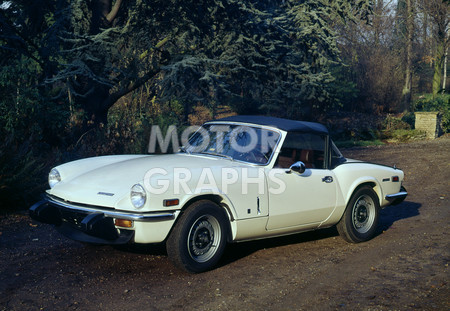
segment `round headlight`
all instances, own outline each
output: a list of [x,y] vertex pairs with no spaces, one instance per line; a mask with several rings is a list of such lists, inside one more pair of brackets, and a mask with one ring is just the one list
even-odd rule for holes
[[131,189],[130,195],[131,201],[133,205],[136,209],[139,209],[143,207],[146,201],[146,193],[144,188],[139,184],[135,184]]
[[50,188],[52,188],[58,183],[61,181],[61,177],[57,169],[53,168],[50,172],[48,178],[48,180]]

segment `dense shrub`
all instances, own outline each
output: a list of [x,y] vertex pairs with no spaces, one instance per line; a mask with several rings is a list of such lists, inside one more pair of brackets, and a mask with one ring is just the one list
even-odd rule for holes
[[403,118],[396,117],[389,115],[388,115],[382,124],[382,127],[384,131],[404,130],[408,130],[412,127],[406,122],[401,119]]
[[384,142],[392,143],[405,142],[425,138],[425,134],[420,131],[413,130],[411,124],[414,124],[414,114],[412,113],[399,116],[388,115],[384,117],[365,114],[350,114],[346,115],[341,113],[336,117],[328,120],[327,124],[330,130],[333,139],[339,147],[365,146],[368,145],[378,145]]
[[426,136],[424,132],[411,129],[414,127],[410,124],[415,121],[413,114],[406,114],[401,117],[397,117],[388,115],[382,124],[383,128],[382,129],[380,138],[385,141],[391,143],[407,142],[413,140],[424,139]]
[[409,113],[404,114],[402,118],[401,119],[402,121],[407,123],[408,125],[409,123],[410,128],[413,129],[415,128],[415,114],[413,112],[409,112]]
[[10,211],[29,207],[47,187],[47,176],[50,160],[52,157],[50,152],[45,155],[37,155],[33,152],[31,139],[22,143],[16,143],[12,134],[4,141],[0,143],[0,212]]
[[385,132],[384,135],[385,135],[384,139],[388,142],[398,143],[399,142],[407,142],[412,140],[416,140],[425,139],[427,134],[422,131],[414,130],[398,129],[393,131]]
[[379,131],[383,118],[380,116],[361,113],[335,113],[328,116],[324,122],[330,131],[330,132],[334,141],[368,141],[377,139],[379,136]]

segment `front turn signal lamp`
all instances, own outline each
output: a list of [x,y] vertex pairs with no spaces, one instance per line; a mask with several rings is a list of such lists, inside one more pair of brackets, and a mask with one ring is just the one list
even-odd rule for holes
[[133,226],[133,222],[132,220],[122,219],[115,219],[114,224],[115,222],[115,226],[127,228],[132,228]]

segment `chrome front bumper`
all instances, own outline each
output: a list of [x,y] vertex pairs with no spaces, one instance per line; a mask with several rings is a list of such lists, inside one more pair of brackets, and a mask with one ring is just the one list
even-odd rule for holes
[[52,205],[67,209],[76,211],[84,213],[103,213],[106,217],[117,218],[136,221],[147,222],[166,220],[170,220],[175,218],[175,212],[142,212],[140,213],[124,211],[119,211],[112,209],[107,208],[90,206],[78,204],[70,203],[61,200],[50,196],[46,196],[45,201]]
[[137,222],[152,222],[170,220],[175,219],[175,212],[146,212],[140,213],[123,211],[119,211],[102,207],[97,207],[66,202],[54,197],[46,196],[45,199],[33,205],[29,210],[30,216],[35,220],[45,223],[55,225],[57,230],[64,235],[71,239],[88,243],[103,244],[124,244],[129,242],[134,236],[134,230],[123,228],[117,228],[114,223],[115,219],[120,219],[131,220]]

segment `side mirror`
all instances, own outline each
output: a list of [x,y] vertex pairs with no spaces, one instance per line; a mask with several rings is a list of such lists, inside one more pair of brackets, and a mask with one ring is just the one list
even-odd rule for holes
[[299,174],[303,174],[306,170],[306,166],[305,165],[302,161],[295,162],[297,163],[292,164],[288,170],[286,170],[286,173],[291,173],[293,171]]

